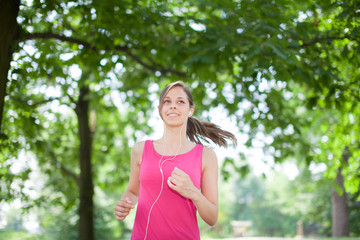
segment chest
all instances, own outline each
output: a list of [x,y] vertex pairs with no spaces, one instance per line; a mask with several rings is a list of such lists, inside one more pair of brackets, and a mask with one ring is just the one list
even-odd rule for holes
[[161,184],[162,181],[166,181],[171,174],[175,167],[179,168],[187,174],[191,179],[193,183],[197,188],[201,187],[202,161],[201,156],[195,156],[187,154],[174,157],[172,156],[157,157],[151,156],[143,156],[142,162],[140,168],[140,182],[143,186],[149,184]]

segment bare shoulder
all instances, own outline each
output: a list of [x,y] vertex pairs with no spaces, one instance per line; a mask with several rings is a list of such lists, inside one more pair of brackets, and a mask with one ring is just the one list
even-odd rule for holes
[[206,147],[204,147],[203,152],[203,169],[204,169],[209,166],[217,166],[218,162],[216,154],[214,150],[210,148]]
[[136,142],[133,148],[133,152],[138,153],[142,153],[144,148],[145,142],[146,141],[139,141],[141,142]]
[[145,143],[145,141],[143,141],[135,143],[134,147],[132,149],[132,159],[136,161],[137,161],[140,165],[142,156]]

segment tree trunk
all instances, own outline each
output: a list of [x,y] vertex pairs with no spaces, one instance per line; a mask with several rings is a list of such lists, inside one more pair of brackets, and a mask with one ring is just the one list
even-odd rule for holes
[[[347,197],[344,186],[344,179],[341,173],[342,172],[342,168],[340,167],[337,173],[336,181],[338,188],[339,188],[338,190],[334,188],[332,190],[332,237],[344,237],[349,236],[349,215],[347,201]],[[339,190],[340,189],[341,193]]]
[[12,45],[17,35],[17,24],[16,17],[17,19],[20,4],[20,0],[0,0],[0,54],[0,135],[2,132],[2,121],[4,109],[6,92],[6,86],[9,78],[7,78],[13,51],[13,47]]
[[77,103],[76,109],[76,113],[78,118],[79,129],[80,145],[80,179],[79,184],[80,192],[79,221],[79,240],[94,240],[94,229],[93,218],[94,206],[93,201],[94,189],[92,175],[91,157],[92,143],[92,137],[89,125],[89,100],[87,99],[89,91],[89,89],[86,85],[85,87],[81,87],[79,99]]

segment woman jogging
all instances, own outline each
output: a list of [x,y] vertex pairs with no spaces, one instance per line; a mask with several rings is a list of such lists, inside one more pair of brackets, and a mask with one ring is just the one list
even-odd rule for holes
[[236,137],[231,133],[223,130],[212,123],[199,121],[192,116],[195,109],[192,94],[182,81],[177,81],[164,88],[160,96],[159,107],[159,113],[164,123],[164,134],[159,140],[149,140],[135,144],[131,154],[131,172],[128,186],[121,199],[115,205],[115,215],[117,220],[122,222],[137,203],[137,209],[131,239],[137,240],[188,239],[201,239],[196,214],[197,210],[199,215],[207,224],[212,225],[216,223],[218,216],[218,167],[217,158],[213,150],[203,146],[201,140],[207,142],[211,140],[217,145],[227,147],[227,140],[231,140],[236,146]]

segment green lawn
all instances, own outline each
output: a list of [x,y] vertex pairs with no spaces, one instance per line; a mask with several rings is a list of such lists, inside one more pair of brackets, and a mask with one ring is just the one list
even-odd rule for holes
[[24,231],[18,232],[10,230],[4,230],[0,229],[0,239],[9,240],[51,240],[51,239],[43,235],[39,234],[32,234]]
[[343,238],[312,238],[315,240],[360,240],[360,237],[356,238],[357,237],[345,237]]

